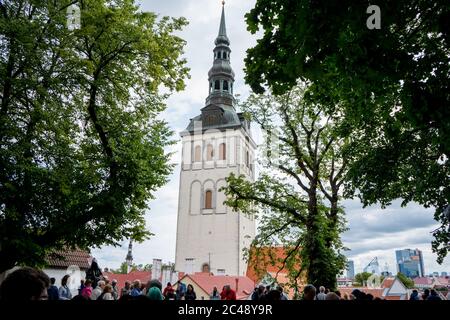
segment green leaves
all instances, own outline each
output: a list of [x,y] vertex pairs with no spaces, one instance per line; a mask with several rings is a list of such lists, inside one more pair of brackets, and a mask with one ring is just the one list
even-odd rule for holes
[[66,28],[66,8],[70,1],[5,1],[6,15],[0,16],[0,73],[0,93],[2,97],[0,120],[0,187],[1,271],[19,263],[36,264],[42,262],[46,252],[66,246],[86,248],[106,244],[117,244],[125,237],[141,241],[152,235],[146,230],[144,215],[148,203],[157,189],[165,184],[172,168],[164,148],[172,143],[171,132],[166,123],[157,119],[159,113],[165,109],[165,100],[168,95],[160,93],[165,86],[167,92],[183,89],[187,71],[182,55],[185,42],[173,34],[187,23],[184,19],[158,18],[154,13],[141,13],[133,0],[111,1],[85,0],[81,5],[82,28],[72,31]]

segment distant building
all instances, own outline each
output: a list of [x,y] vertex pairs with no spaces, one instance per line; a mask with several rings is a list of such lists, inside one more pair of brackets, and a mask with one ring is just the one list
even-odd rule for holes
[[433,274],[433,277],[439,277],[439,272],[433,272],[432,276]]
[[346,274],[347,279],[354,279],[355,275],[354,262],[353,260],[348,260],[347,269],[346,268],[347,276]]
[[441,277],[447,277],[448,273],[447,275],[447,272],[441,272]]
[[378,259],[376,256],[375,258],[371,260],[367,266],[363,269],[363,272],[368,272],[374,274],[380,274],[380,270],[379,266]]
[[424,268],[424,263],[422,253],[420,250],[416,249],[415,250],[409,249],[405,249],[401,250],[396,250],[396,259],[398,272],[400,272],[408,277],[414,278],[415,277],[422,277],[425,275]]

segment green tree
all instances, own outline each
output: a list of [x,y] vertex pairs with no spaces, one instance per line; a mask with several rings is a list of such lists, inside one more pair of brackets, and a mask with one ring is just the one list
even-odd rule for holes
[[[342,254],[343,247],[339,235],[345,228],[342,208],[339,206],[340,192],[346,168],[340,149],[345,141],[336,137],[333,132],[339,121],[339,117],[325,116],[321,106],[308,104],[303,98],[304,86],[298,86],[284,95],[252,95],[241,107],[267,134],[266,144],[263,150],[262,171],[256,182],[250,182],[243,176],[228,176],[225,192],[228,197],[227,205],[248,214],[256,214],[260,219],[259,233],[253,244],[253,253],[259,260],[262,254],[268,256],[273,264],[281,265],[289,271],[290,285],[295,288],[299,280],[305,280],[317,286],[322,285],[333,289],[336,285],[336,275],[345,267],[345,258]],[[282,243],[286,256],[280,261],[274,261],[273,252],[266,250],[274,244],[274,239]]]
[[371,275],[372,277],[372,273],[368,272],[363,272],[355,275],[355,283],[353,283],[357,286],[364,286],[367,284],[367,280],[368,280]]
[[[133,0],[100,1],[96,0],[70,1],[66,0],[58,1],[7,0],[0,3],[0,213],[0,272],[19,264],[42,265],[47,254],[55,250],[70,247],[88,248],[107,244],[118,245],[120,240],[131,237],[139,242],[151,235],[145,228],[144,212],[155,191],[165,183],[172,167],[163,148],[171,143],[171,132],[164,121],[158,120],[157,116],[165,107],[166,94],[159,93],[164,86],[167,92],[183,89],[187,71],[182,54],[185,42],[173,34],[187,23],[182,19],[159,18],[154,14],[140,11]],[[81,29],[71,30],[67,28],[67,8],[74,3],[79,3],[81,10]]]
[[342,112],[347,123],[343,135],[353,132],[353,141],[347,145],[349,162],[346,188],[349,195],[356,193],[365,205],[380,203],[384,208],[397,198],[403,199],[403,205],[415,201],[426,207],[436,207],[435,219],[441,223],[441,228],[434,231],[433,251],[438,254],[438,263],[442,262],[448,251],[450,240],[450,212],[444,213],[450,201],[450,109],[450,38],[448,24],[450,17],[450,8],[445,0],[391,0],[378,3],[381,10],[381,30],[371,30],[366,27],[368,1],[363,0],[325,1],[293,0],[257,0],[255,8],[246,15],[249,30],[254,33],[262,30],[263,35],[255,47],[249,49],[246,61],[246,79],[255,92],[262,92],[267,85],[277,94],[286,92],[297,83],[298,79],[309,80],[312,84],[308,97],[314,102],[324,101],[330,106],[329,113]]
[[410,289],[414,287],[414,281],[403,274],[404,273],[398,272],[397,274],[397,278],[404,284],[406,288]]

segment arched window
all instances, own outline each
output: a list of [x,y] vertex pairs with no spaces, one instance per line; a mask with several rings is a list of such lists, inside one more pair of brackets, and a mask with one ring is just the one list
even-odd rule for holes
[[205,193],[205,209],[212,209],[212,191],[208,190]]
[[230,83],[231,91],[232,95],[233,93],[233,83]]
[[214,89],[216,90],[220,90],[220,81],[218,80],[216,80],[214,84]]
[[219,147],[219,160],[225,160],[226,158],[226,145],[225,143],[221,143]]
[[211,81],[209,87],[209,92],[211,93],[213,88],[213,84]]
[[224,81],[223,84],[223,91],[228,91],[229,89],[228,85],[228,81]]
[[227,52],[223,52],[223,59],[227,59]]
[[217,58],[220,59],[221,59],[221,52],[220,50],[217,54]]
[[201,160],[201,148],[200,146],[196,146],[195,148],[194,157],[194,162],[200,162]]
[[214,153],[213,148],[214,147],[210,144],[208,144],[207,149],[207,156],[206,154],[207,161],[209,161],[213,160]]

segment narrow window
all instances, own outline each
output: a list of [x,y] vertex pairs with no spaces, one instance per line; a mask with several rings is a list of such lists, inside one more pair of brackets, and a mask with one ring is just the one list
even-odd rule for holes
[[209,161],[213,160],[214,153],[213,151],[213,147],[210,143],[207,147],[207,161]]
[[212,191],[208,190],[205,193],[205,209],[212,209]]
[[228,85],[228,81],[224,81],[223,84],[223,91],[227,91],[227,93],[229,89]]
[[221,143],[219,147],[219,160],[225,160],[226,158],[226,145],[225,143]]
[[223,59],[227,59],[227,52],[223,52]]
[[249,166],[249,153],[250,152],[246,151],[246,164],[248,168]]
[[194,162],[200,162],[201,160],[201,148],[200,146],[196,146],[195,148],[194,157]]
[[216,90],[220,90],[220,81],[218,80],[216,80],[214,84],[214,89]]
[[221,51],[220,51],[216,54],[218,54],[218,59],[221,59]]

